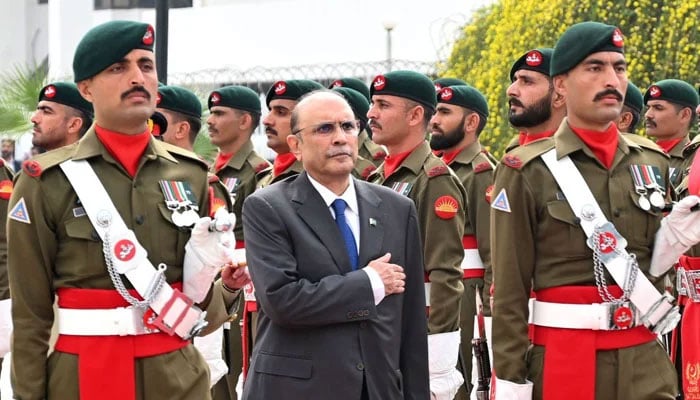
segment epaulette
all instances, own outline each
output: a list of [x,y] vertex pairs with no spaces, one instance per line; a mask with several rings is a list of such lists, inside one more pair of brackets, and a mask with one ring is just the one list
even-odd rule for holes
[[688,143],[683,149],[683,154],[684,158],[688,158],[691,154],[693,154],[700,145],[700,135],[696,135],[691,142]]
[[43,172],[56,166],[72,157],[77,147],[77,142],[45,153],[39,154],[22,163],[22,172],[29,176],[37,178],[41,176]]
[[644,149],[649,149],[664,155],[667,156],[665,152],[653,141],[645,137],[635,134],[625,133],[621,135],[628,145],[635,145]]
[[501,160],[501,164],[502,164],[514,169],[520,169],[524,166],[544,153],[554,147],[554,139],[550,137],[529,143],[527,146],[520,146],[507,153]]
[[381,160],[385,159],[387,154],[386,153],[384,150],[379,150],[374,153],[373,152],[372,158],[375,160]]
[[154,141],[155,145],[163,146],[165,150],[172,154],[174,156],[178,156],[184,158],[188,160],[194,161],[208,171],[209,167],[206,161],[202,159],[195,153],[191,151],[184,149],[180,147],[156,140]]
[[496,167],[492,163],[486,152],[480,152],[472,161],[472,166],[474,174],[487,171],[491,171]]
[[427,176],[431,178],[438,176],[450,174],[450,170],[446,164],[439,158],[435,156],[431,155],[426,161],[423,166]]
[[210,172],[208,172],[208,183],[211,184],[219,182],[220,180],[218,176]]
[[376,170],[376,166],[368,160],[360,156],[359,155],[356,161],[354,170],[355,176],[364,180],[367,180],[371,173]]
[[253,151],[247,161],[251,166],[254,170],[256,175],[271,169],[271,164],[266,160]]

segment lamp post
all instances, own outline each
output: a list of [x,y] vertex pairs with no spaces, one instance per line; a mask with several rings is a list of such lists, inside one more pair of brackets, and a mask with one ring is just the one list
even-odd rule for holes
[[383,25],[386,32],[386,54],[387,72],[392,71],[392,62],[393,64],[392,55],[392,38],[391,31],[395,28],[396,24],[392,21],[384,21]]

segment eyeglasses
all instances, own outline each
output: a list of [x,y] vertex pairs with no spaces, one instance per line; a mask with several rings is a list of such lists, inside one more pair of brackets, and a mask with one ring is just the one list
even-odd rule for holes
[[359,120],[346,120],[348,121],[328,122],[324,122],[299,129],[291,133],[295,135],[305,129],[311,129],[312,133],[317,135],[326,137],[330,136],[336,132],[336,126],[346,135],[351,136],[356,136],[359,134],[360,126]]

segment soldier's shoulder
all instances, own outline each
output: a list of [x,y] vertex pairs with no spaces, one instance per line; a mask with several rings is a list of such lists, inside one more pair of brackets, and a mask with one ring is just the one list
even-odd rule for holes
[[492,161],[490,154],[485,151],[480,151],[472,161],[472,167],[475,174],[489,171],[493,171],[495,169],[495,165]]
[[700,147],[700,134],[697,134],[683,149],[683,154],[684,158],[687,158],[691,155],[697,151],[698,147]]
[[429,179],[437,177],[444,175],[449,175],[453,173],[444,161],[440,158],[431,153],[425,161],[423,165],[423,169],[426,175]]
[[506,153],[501,160],[501,164],[516,170],[521,169],[531,162],[539,157],[546,152],[554,148],[554,140],[551,138],[545,138],[530,143],[525,146],[519,146]]
[[267,174],[272,171],[272,164],[264,158],[254,151],[250,153],[247,162],[253,169],[256,175],[261,176],[259,175]]
[[58,166],[63,162],[71,159],[77,147],[77,143],[72,144],[39,154],[27,160],[22,163],[22,174],[35,178],[39,178],[45,172]]
[[367,180],[370,176],[377,168],[373,163],[366,159],[358,155],[355,165],[354,171],[354,175],[358,178],[363,180]]
[[179,161],[181,161],[194,164],[207,170],[209,167],[206,161],[199,157],[200,156],[193,152],[174,145],[169,144],[164,142],[156,141],[155,140],[156,146],[160,146],[171,155]]
[[629,144],[636,145],[640,147],[644,150],[650,150],[663,156],[667,157],[666,153],[653,141],[645,137],[636,134],[626,133],[621,135],[624,141],[625,140],[629,146]]

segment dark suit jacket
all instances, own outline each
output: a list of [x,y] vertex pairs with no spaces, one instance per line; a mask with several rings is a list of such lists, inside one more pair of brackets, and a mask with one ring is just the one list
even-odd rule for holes
[[427,348],[427,329],[421,244],[414,205],[410,200],[384,187],[354,180],[358,199],[360,222],[359,266],[365,266],[372,260],[390,252],[392,262],[404,267],[407,276],[405,294],[386,296],[379,305],[375,306],[369,278],[363,270],[352,271],[341,235],[330,212],[305,172],[253,193],[244,203],[243,214],[247,259],[260,308],[257,337],[250,370],[244,386],[243,399],[360,400],[364,378],[370,400],[429,399]]

